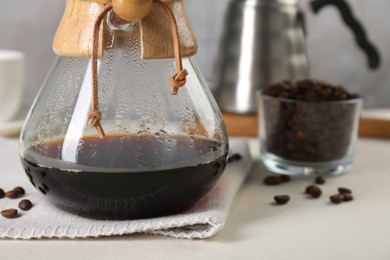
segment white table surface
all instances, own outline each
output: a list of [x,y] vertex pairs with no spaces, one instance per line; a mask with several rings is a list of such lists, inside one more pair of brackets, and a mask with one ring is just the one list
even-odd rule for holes
[[[327,178],[327,182],[322,186],[323,194],[320,199],[309,199],[303,192],[306,186],[313,182],[313,177],[295,178],[289,183],[278,186],[266,186],[262,184],[263,177],[268,174],[262,167],[258,158],[258,147],[256,139],[250,139],[250,145],[255,161],[254,166],[248,178],[235,199],[226,225],[220,233],[208,240],[183,240],[151,235],[134,235],[93,239],[67,240],[34,240],[26,241],[0,239],[0,259],[167,259],[171,260],[178,259],[355,259],[390,259],[390,140],[372,139],[359,139],[355,163],[351,172],[338,177]],[[351,202],[335,205],[329,203],[329,196],[337,192],[337,188],[343,186],[353,189],[355,199]],[[273,195],[282,194],[289,194],[292,198],[288,204],[283,206],[272,205]]]

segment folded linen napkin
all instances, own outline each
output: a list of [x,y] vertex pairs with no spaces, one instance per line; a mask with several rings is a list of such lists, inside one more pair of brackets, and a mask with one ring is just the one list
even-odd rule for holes
[[[27,194],[23,197],[32,201],[34,206],[30,211],[19,211],[19,217],[14,219],[6,219],[0,215],[0,238],[26,239],[41,238],[81,238],[118,235],[138,233],[148,233],[188,239],[199,239],[211,237],[223,228],[232,202],[237,192],[251,168],[252,162],[246,139],[230,139],[230,149],[232,153],[238,153],[242,154],[242,159],[228,164],[223,174],[213,189],[195,205],[187,211],[180,214],[156,218],[120,221],[97,220],[80,217],[63,211],[57,208],[47,199],[32,187],[24,173],[18,154],[18,141],[13,139],[0,139],[0,187],[5,191],[10,190],[16,186],[21,186],[25,188]],[[1,198],[0,203],[0,210],[11,208],[16,208],[21,199]]]

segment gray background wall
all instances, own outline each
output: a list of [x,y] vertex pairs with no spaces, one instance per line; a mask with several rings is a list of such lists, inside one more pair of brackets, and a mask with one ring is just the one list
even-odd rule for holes
[[[307,46],[311,65],[312,76],[347,86],[350,90],[361,93],[365,100],[365,108],[390,107],[390,34],[390,18],[387,14],[390,10],[390,0],[349,0],[356,14],[364,24],[372,40],[379,47],[382,57],[382,67],[377,71],[368,71],[366,63],[366,58],[354,42],[352,34],[342,23],[336,10],[328,7],[315,17],[308,8],[308,1],[300,0],[301,7],[305,10],[308,30]],[[55,57],[51,49],[51,42],[65,6],[65,0],[41,0],[37,1],[25,0],[0,0],[0,7],[1,12],[0,21],[0,49],[13,49],[25,51],[27,59],[27,71],[26,90],[24,94],[24,102],[29,105],[33,100],[39,88]],[[212,81],[212,72],[224,20],[224,14],[229,0],[185,0],[187,10],[199,43],[199,50],[196,59],[206,78]]]

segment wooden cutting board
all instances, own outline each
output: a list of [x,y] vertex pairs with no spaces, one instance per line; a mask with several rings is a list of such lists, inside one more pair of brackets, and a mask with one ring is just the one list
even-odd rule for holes
[[[231,136],[237,136],[258,137],[258,120],[256,114],[250,115],[245,115],[230,113],[222,113],[227,129],[228,134]],[[359,136],[364,137],[390,138],[390,120],[384,119],[365,117],[360,118],[359,132]]]

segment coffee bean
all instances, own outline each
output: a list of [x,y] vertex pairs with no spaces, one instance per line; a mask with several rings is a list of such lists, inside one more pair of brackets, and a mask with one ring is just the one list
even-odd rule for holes
[[9,191],[8,190],[5,194],[6,197],[9,198],[13,199],[19,197],[19,195],[17,191],[13,190]]
[[24,195],[25,193],[25,191],[22,187],[18,186],[14,188],[13,191],[15,192],[20,196]]
[[313,185],[309,185],[311,186],[307,186],[305,190],[306,195],[307,194],[310,194],[311,192],[311,188],[312,190]]
[[281,177],[282,182],[290,182],[291,181],[291,177],[288,175],[284,174],[280,174],[280,179]]
[[4,198],[5,194],[4,190],[0,188],[0,198]]
[[233,153],[235,154],[229,155],[228,159],[228,163],[230,163],[234,161],[240,161],[242,159],[242,155],[238,153]]
[[231,156],[231,157],[233,161],[240,161],[242,159],[242,155],[237,153],[236,153]]
[[330,201],[335,204],[339,204],[344,201],[344,195],[342,194],[337,194],[330,196]]
[[6,192],[5,195],[8,198],[17,198],[24,195],[25,194],[25,190],[22,187],[18,186],[16,187],[15,188],[11,190]]
[[285,204],[290,200],[290,196],[288,195],[276,195],[278,196],[274,196],[274,199],[277,204],[281,205]]
[[310,195],[314,198],[319,198],[322,194],[322,192],[320,188],[316,187],[317,188],[312,189]]
[[350,189],[342,187],[338,188],[339,193],[342,194],[352,194],[352,191]]
[[348,201],[352,201],[353,200],[353,196],[349,193],[346,193],[342,194],[344,197],[343,201],[348,202]]
[[325,183],[326,181],[326,179],[322,176],[317,176],[315,179],[315,183],[317,184],[321,184],[320,185]]
[[282,177],[279,175],[269,175],[264,178],[263,183],[267,185],[278,185],[282,183]]
[[317,188],[316,187],[315,185],[310,185],[306,187],[305,192],[307,194],[311,194],[312,190]]
[[306,138],[306,133],[302,131],[297,131],[297,133],[296,134],[298,139],[302,140]]
[[13,219],[11,218],[16,218],[18,214],[18,211],[15,209],[8,209],[1,211],[1,215],[6,218]]
[[323,98],[329,98],[332,94],[332,90],[328,88],[324,89],[321,89],[319,93],[319,95]]
[[314,185],[311,185],[306,188],[305,192],[310,195],[314,198],[318,198],[322,195],[322,191],[321,190],[318,186]]
[[18,205],[19,208],[25,211],[30,210],[32,208],[32,204],[30,200],[26,199],[22,200],[21,200]]

